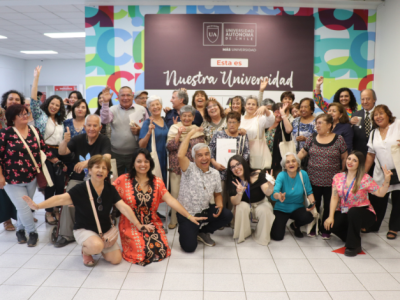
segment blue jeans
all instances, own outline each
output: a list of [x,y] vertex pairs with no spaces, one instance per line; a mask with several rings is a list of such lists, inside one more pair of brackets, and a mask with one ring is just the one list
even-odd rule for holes
[[27,204],[21,197],[26,195],[33,199],[36,190],[37,184],[36,177],[32,182],[28,183],[14,184],[7,184],[4,188],[9,197],[17,210],[17,230],[26,230],[28,234],[32,232],[36,232],[35,224],[33,219],[33,215],[31,210]]

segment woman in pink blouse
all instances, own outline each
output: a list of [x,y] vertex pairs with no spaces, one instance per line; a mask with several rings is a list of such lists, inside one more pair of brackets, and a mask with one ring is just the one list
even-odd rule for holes
[[361,239],[360,234],[361,228],[369,228],[376,222],[376,214],[368,198],[368,193],[381,197],[387,193],[392,172],[384,166],[383,170],[385,178],[383,185],[380,188],[377,183],[373,180],[371,176],[365,173],[365,156],[359,151],[353,151],[347,158],[344,172],[336,174],[333,179],[329,218],[327,218],[324,224],[326,230],[330,230],[345,242],[346,249],[345,256],[355,256],[361,252]]

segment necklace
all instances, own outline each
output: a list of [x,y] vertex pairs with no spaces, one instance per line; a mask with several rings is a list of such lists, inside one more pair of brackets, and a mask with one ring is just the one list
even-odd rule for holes
[[295,181],[296,177],[294,178],[292,178],[289,176],[291,184],[292,190],[294,190],[294,186],[296,182],[296,179]]

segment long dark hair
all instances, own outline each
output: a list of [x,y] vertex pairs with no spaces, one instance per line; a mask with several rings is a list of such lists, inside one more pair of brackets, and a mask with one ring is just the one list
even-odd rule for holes
[[235,187],[232,182],[235,182],[236,180],[241,181],[239,180],[241,179],[234,175],[231,169],[230,164],[232,160],[236,160],[237,161],[243,166],[244,178],[249,184],[250,182],[250,178],[251,174],[254,170],[250,168],[250,167],[246,160],[240,155],[233,155],[229,160],[227,166],[226,180],[225,182],[224,189],[223,193],[224,201],[230,201],[230,191]]
[[[357,150],[353,150],[348,156],[349,157],[350,155],[354,155],[357,157],[358,161],[358,166],[356,175],[355,180],[356,178],[352,191],[355,194],[359,190],[361,183],[363,177],[365,173],[365,157],[363,153]],[[345,167],[345,171],[346,175],[348,173],[347,164],[346,162]]]
[[22,106],[25,102],[25,98],[23,94],[15,90],[10,90],[8,91],[2,95],[1,106],[2,108],[7,109],[7,100],[9,95],[13,93],[18,95],[20,98]]
[[340,103],[340,94],[345,91],[349,92],[350,98],[349,106],[352,111],[356,111],[357,109],[357,102],[355,97],[352,91],[348,88],[341,88],[335,93],[333,102],[337,102]]
[[[100,111],[102,107],[99,103],[100,96],[102,95],[102,91],[98,94],[97,101],[97,109],[94,114],[96,114],[100,116]],[[113,104],[112,99],[109,103],[109,107],[113,106]]]
[[155,166],[155,164],[148,150],[144,148],[138,148],[134,150],[134,152],[132,156],[132,160],[130,166],[129,172],[129,176],[131,180],[135,179],[136,173],[136,171],[134,167],[135,161],[139,154],[143,154],[144,155],[146,159],[150,161],[150,168],[148,172],[147,171],[147,176],[149,179],[148,184],[153,187],[154,174],[152,172]]
[[53,95],[46,99],[46,100],[40,107],[46,114],[46,115],[50,117],[50,113],[48,109],[49,106],[52,100],[56,99],[60,101],[60,108],[58,112],[55,116],[56,122],[59,124],[63,124],[64,119],[66,114],[64,105],[63,101],[61,97],[57,95]]
[[[80,93],[82,92],[77,91],[73,91],[68,95],[68,99],[70,98],[72,94],[76,94],[78,99],[77,98],[77,102],[78,100],[82,100],[83,98],[82,94]],[[66,114],[67,114],[72,111],[72,107],[71,105],[67,105],[67,109]]]

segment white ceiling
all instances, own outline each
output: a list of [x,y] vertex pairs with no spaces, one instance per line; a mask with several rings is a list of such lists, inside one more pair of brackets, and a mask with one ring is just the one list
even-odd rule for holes
[[[280,6],[307,6],[357,8],[374,9],[384,0],[278,0],[271,1],[267,0],[210,0],[206,1],[198,0],[148,0],[144,1],[126,0],[12,0],[0,0],[0,34],[9,38],[0,40],[0,54],[23,59],[85,59],[85,38],[54,39],[44,36],[43,33],[64,32],[81,32],[85,30],[84,7],[92,5],[186,5],[251,5]],[[21,50],[49,50],[58,51],[57,55],[29,55],[20,53]]]

